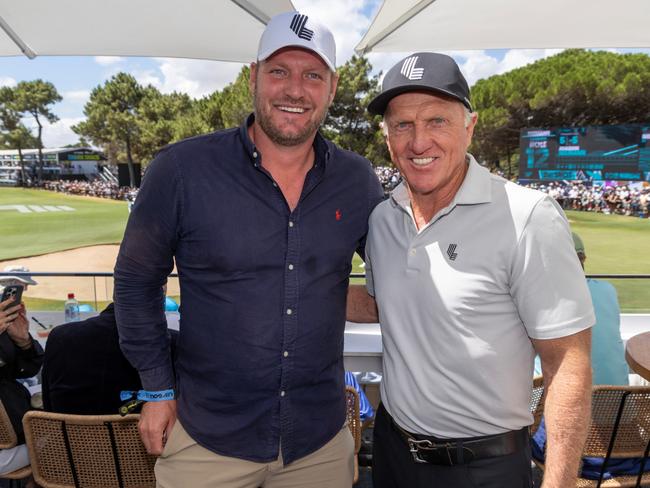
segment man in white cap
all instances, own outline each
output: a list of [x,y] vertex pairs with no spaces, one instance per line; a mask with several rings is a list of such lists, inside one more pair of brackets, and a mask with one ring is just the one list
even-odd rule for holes
[[532,487],[528,427],[533,421],[529,408],[535,351],[541,358],[547,394],[545,412],[549,438],[544,488],[574,486],[589,416],[590,394],[590,328],[595,321],[589,295],[564,214],[550,196],[526,189],[488,172],[467,152],[477,119],[471,105],[468,85],[452,57],[434,53],[416,53],[402,60],[385,75],[381,92],[368,106],[370,112],[384,116],[384,132],[391,157],[405,179],[372,213],[366,249],[367,290],[354,288],[350,302],[350,320],[377,319],[376,299],[384,349],[380,405],[374,427],[373,483],[375,488],[455,487],[515,488]]
[[[146,400],[141,419],[142,439],[150,452],[160,454],[155,471],[160,487],[260,487],[343,488],[353,483],[353,440],[345,425],[344,371],[342,357],[346,296],[353,252],[364,249],[369,213],[382,198],[382,189],[368,161],[333,145],[318,133],[337,88],[334,40],[330,31],[308,16],[292,11],[273,17],[260,39],[257,63],[252,64],[250,87],[254,95],[255,113],[239,128],[190,139],[164,148],[150,165],[131,213],[115,269],[115,303],[122,350],[139,372],[145,389],[139,395]],[[182,296],[180,331],[173,377],[160,290],[175,261],[178,269]]]

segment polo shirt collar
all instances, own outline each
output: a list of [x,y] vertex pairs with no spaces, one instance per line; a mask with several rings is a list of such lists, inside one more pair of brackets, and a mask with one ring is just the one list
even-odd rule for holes
[[[491,202],[491,174],[487,169],[479,165],[471,154],[467,154],[466,159],[469,167],[462,184],[452,202],[451,208],[456,205],[466,205],[486,203]],[[410,199],[405,181],[403,181],[391,192],[391,196],[393,203],[406,209],[410,209]]]
[[[260,156],[259,154],[256,155],[257,151],[256,147],[249,136],[248,129],[253,123],[255,119],[254,113],[251,113],[245,120],[239,129],[240,137],[245,150],[250,158],[252,164],[255,164]],[[331,150],[327,141],[321,134],[319,130],[316,134],[313,145],[315,154],[315,164],[321,164],[326,167],[331,155]]]
[[468,171],[462,184],[458,191],[454,200],[456,205],[466,205],[488,203],[491,201],[491,174],[487,169],[479,165],[475,159],[471,154],[467,154],[466,157],[469,166]]
[[406,209],[410,209],[410,197],[407,188],[406,183],[403,178],[402,181],[392,190],[391,195],[391,199],[395,205],[401,206]]

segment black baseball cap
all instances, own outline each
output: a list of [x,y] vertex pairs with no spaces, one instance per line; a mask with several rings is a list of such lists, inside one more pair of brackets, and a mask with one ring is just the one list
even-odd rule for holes
[[373,114],[383,115],[390,100],[396,96],[406,92],[422,90],[429,91],[453,97],[465,105],[469,110],[473,111],[469,98],[470,94],[468,84],[455,61],[449,56],[440,53],[424,52],[418,52],[410,55],[400,61],[387,72],[383,80],[381,93],[368,104],[368,111]]

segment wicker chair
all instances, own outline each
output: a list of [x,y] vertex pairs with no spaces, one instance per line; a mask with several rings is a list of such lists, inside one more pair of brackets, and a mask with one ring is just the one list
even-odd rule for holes
[[[17,444],[17,436],[2,402],[0,399],[0,449],[7,449],[15,447]],[[27,466],[5,474],[0,474],[0,479],[19,480],[26,478],[32,474],[31,466]]]
[[352,434],[354,441],[354,477],[353,481],[355,484],[358,480],[359,474],[358,455],[361,444],[361,433],[360,406],[359,396],[356,390],[350,386],[346,386],[346,402],[347,420],[348,426]]
[[[650,467],[650,461],[647,460],[650,449],[650,387],[614,386],[594,386],[592,392],[592,410],[591,421],[586,442],[583,451],[583,457],[601,457],[604,461],[599,480],[579,478],[575,487],[582,488],[638,487],[650,485],[650,472],[644,473],[644,464]],[[638,475],[619,475],[606,480],[602,479],[609,460],[616,458],[642,458],[641,471]],[[540,468],[544,470],[544,464],[535,461]]]
[[59,414],[40,411],[30,411],[24,416],[23,423],[35,481],[44,488],[146,488],[155,486],[154,466],[156,458],[147,453],[141,441],[137,426],[140,415],[102,415],[96,416]]

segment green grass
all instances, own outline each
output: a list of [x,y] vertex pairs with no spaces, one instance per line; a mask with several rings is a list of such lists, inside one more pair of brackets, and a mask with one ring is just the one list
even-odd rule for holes
[[0,260],[11,259],[42,254],[91,245],[117,243],[121,241],[128,216],[127,203],[113,200],[66,195],[49,191],[1,187],[0,192],[0,206],[9,205],[64,205],[74,208],[74,212],[66,212],[20,213],[14,210],[0,210]]
[[586,265],[586,272],[593,274],[650,274],[650,260],[647,255],[650,248],[650,219],[613,215],[607,215],[585,212],[570,211],[566,213],[571,223],[572,230],[578,233],[584,241],[587,258]]
[[[24,296],[23,300],[28,311],[63,311],[65,300],[58,300]],[[110,302],[106,301],[101,301],[97,302],[97,307],[94,301],[80,301],[79,304],[87,304],[99,311],[103,310]]]
[[[25,295],[23,300],[28,311],[32,310],[37,311],[63,311],[65,300],[58,300],[30,297],[25,297]],[[111,301],[99,301],[96,303],[93,301],[80,301],[79,304],[87,304],[93,307],[97,311],[103,310]],[[180,304],[180,296],[170,296],[179,304]]]
[[[103,199],[73,196],[39,190],[27,190],[16,188],[0,188],[0,205],[65,205],[75,208],[75,212],[54,212],[22,214],[14,211],[0,210],[0,260],[42,254],[96,244],[120,243],[128,215],[126,203]],[[587,253],[586,272],[590,274],[650,274],[650,261],[648,254],[650,247],[650,219],[569,211],[567,215],[574,231],[580,234],[585,244]],[[650,280],[612,280],[618,291],[622,310],[626,312],[650,312]],[[33,310],[61,310],[63,301],[53,300],[28,299],[36,301],[29,308]],[[354,255],[352,273],[364,273],[360,258]],[[352,279],[352,283],[363,283],[365,279]]]
[[[650,219],[572,211],[567,213],[573,230],[581,236],[584,242],[587,259],[585,265],[587,274],[650,274]],[[626,280],[610,280],[617,290],[622,311],[630,313],[650,313],[650,280],[624,279]]]

